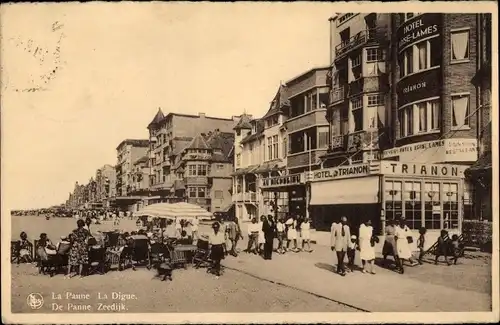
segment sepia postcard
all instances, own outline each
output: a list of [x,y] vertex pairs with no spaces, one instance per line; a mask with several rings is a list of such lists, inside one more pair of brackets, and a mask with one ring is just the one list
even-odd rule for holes
[[309,2],[127,2],[3,3],[0,8],[2,322],[8,324],[197,323],[494,323],[499,322],[498,88],[497,2]]

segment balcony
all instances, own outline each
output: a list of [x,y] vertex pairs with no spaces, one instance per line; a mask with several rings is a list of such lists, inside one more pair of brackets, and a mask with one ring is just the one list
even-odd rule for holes
[[298,116],[288,119],[285,124],[287,129],[288,133],[292,133],[298,130],[302,130],[306,128],[311,127],[318,125],[327,125],[328,121],[326,120],[326,116],[325,109],[318,110],[314,110]]
[[318,149],[312,150],[309,154],[309,151],[299,152],[300,153],[289,154],[287,158],[287,167],[290,168],[306,167],[311,164],[313,165],[318,164],[320,160],[319,157],[323,156],[326,153],[327,149]]
[[332,141],[330,147],[331,150],[336,150],[344,147],[344,141],[345,135],[338,135],[332,137]]
[[334,105],[339,104],[343,102],[345,98],[345,89],[342,85],[341,87],[332,88],[329,92],[329,103],[330,105]]
[[254,203],[258,203],[260,199],[260,195],[258,193],[254,192],[247,192],[243,193],[239,193],[233,194],[232,199],[233,202],[243,202]]
[[347,53],[352,50],[357,48],[369,42],[378,41],[383,40],[386,33],[376,29],[370,29],[368,30],[364,30],[351,37],[347,40],[342,42],[335,47],[336,60],[341,58]]

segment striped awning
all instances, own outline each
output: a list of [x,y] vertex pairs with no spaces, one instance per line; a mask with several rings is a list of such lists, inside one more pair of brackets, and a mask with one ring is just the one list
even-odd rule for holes
[[183,218],[206,217],[210,217],[213,215],[205,209],[197,205],[192,204],[184,202],[177,203],[163,203],[153,204],[146,207],[134,213],[134,216],[149,216],[156,217],[173,218],[178,217]]

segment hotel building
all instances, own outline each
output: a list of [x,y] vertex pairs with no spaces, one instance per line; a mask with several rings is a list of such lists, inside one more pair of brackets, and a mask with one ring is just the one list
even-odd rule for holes
[[308,174],[306,180],[311,185],[310,210],[316,230],[328,230],[333,216],[346,215],[356,230],[363,218],[371,218],[377,232],[381,234],[387,220],[405,216],[410,227],[415,230],[424,227],[432,231],[445,228],[455,231],[461,231],[461,220],[471,217],[471,185],[465,181],[464,171],[477,160],[478,121],[481,117],[483,108],[478,99],[480,93],[472,80],[479,69],[478,14],[407,13],[403,14],[343,13],[330,19],[332,64],[329,101],[327,117],[330,124],[330,144],[328,152],[322,157],[322,169]]

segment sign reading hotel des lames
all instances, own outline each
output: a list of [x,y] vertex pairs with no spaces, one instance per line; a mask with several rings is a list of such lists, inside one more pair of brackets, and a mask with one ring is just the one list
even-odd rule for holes
[[321,170],[312,172],[312,179],[309,181],[320,181],[336,179],[341,179],[358,177],[367,176],[371,174],[370,164],[361,164],[359,165],[354,165],[342,167],[338,167],[326,169]]
[[274,177],[266,178],[262,179],[261,187],[265,188],[276,187],[285,186],[296,185],[304,183],[304,174],[302,173],[300,174],[295,174],[283,176]]
[[407,46],[414,43],[419,41],[439,34],[441,29],[442,21],[442,14],[438,13],[426,13],[418,16],[414,18],[402,23],[397,31],[398,47],[398,52],[402,50]]
[[398,157],[400,161],[431,162],[474,162],[477,158],[477,140],[472,138],[455,138],[453,139],[445,139],[430,141],[416,143],[390,149],[384,151],[382,155],[383,159]]

